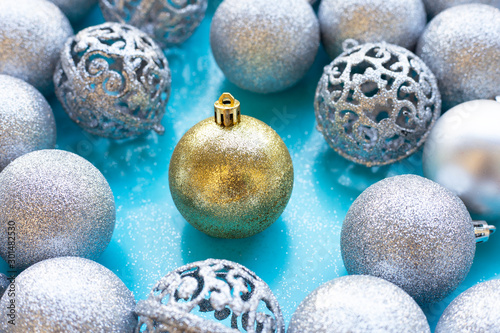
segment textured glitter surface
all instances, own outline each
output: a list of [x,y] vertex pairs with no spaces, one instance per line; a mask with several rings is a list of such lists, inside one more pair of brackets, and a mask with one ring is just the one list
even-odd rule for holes
[[0,172],[12,161],[18,157],[34,150],[47,149],[51,149],[55,147],[56,141],[56,126],[53,113],[51,107],[41,93],[32,86],[21,80],[7,75],[0,75]]
[[459,295],[446,309],[440,319],[436,328],[436,333],[454,333],[481,332],[496,333],[500,332],[500,280],[493,280],[480,283]]
[[475,3],[479,3],[497,7],[500,8],[500,0],[423,0],[426,10],[429,16],[434,16],[446,9],[455,6],[465,4]]
[[210,34],[210,43],[215,60],[229,81],[244,89],[260,93],[270,93],[284,90],[297,83],[306,73],[314,61],[319,45],[319,24],[316,16],[311,6],[304,0],[226,0],[221,3],[213,17]]
[[5,274],[1,273],[0,274],[0,298],[1,298],[5,291],[6,291],[10,284],[10,282]]
[[311,293],[299,306],[293,316],[288,329],[288,333],[325,333],[334,332],[338,333],[389,332],[397,333],[401,332],[430,333],[430,329],[424,314],[418,305],[410,296],[397,286],[382,279],[371,276],[357,275],[359,276],[347,276],[338,278],[324,284]]
[[54,76],[57,96],[70,117],[84,129],[93,134],[117,139],[139,135],[152,129],[163,135],[164,129],[161,123],[170,94],[171,84],[171,75],[167,60],[159,46],[143,32],[133,27],[116,23],[106,23],[82,30],[74,38],[67,41],[61,55],[61,60],[58,64]]
[[169,172],[169,180],[172,197],[177,207],[186,220],[198,229],[214,237],[231,238],[249,237],[262,231],[275,222],[282,213],[290,198],[293,186],[293,167],[291,158],[287,148],[283,141],[273,129],[257,119],[242,115],[241,122],[231,127],[224,127],[217,125],[213,117],[204,120],[193,127],[184,135],[177,145],[172,156]]
[[23,155],[7,166],[0,174],[0,227],[2,234],[0,241],[0,254],[5,260],[12,259],[12,251],[8,244],[7,229],[13,225],[15,229],[16,241],[14,253],[16,267],[23,268],[42,260],[59,256],[79,256],[96,259],[109,243],[115,224],[115,208],[113,195],[105,178],[91,163],[77,155],[69,152],[57,150],[40,150]]
[[[97,263],[87,259],[72,257],[63,257],[42,261],[30,267],[21,273],[16,279],[16,296],[11,298],[5,293],[0,302],[0,328],[1,332],[18,333],[55,333],[59,332],[72,333],[89,332],[132,333],[138,320],[133,312],[135,304],[134,296],[119,278],[112,271]],[[12,299],[15,299],[16,312],[15,325],[8,324],[7,307]]]
[[190,37],[203,19],[207,8],[207,0],[144,0],[140,1],[132,0],[124,0],[120,1],[110,0],[98,0],[104,17],[108,21],[112,21],[126,23],[135,26],[149,34],[152,37],[161,45],[165,47],[181,43]]
[[437,78],[443,102],[443,111],[463,102],[478,99],[492,99],[500,94],[500,10],[490,6],[479,4],[470,4],[453,7],[444,11],[438,15],[429,23],[419,41],[417,49],[417,53],[433,72]]
[[454,290],[465,278],[472,264],[476,246],[473,225],[466,207],[458,197],[438,184],[419,176],[411,175],[403,175],[384,179],[369,187],[354,201],[347,214],[341,231],[341,250],[345,266],[349,274],[366,274],[380,277],[396,284],[408,293],[420,304],[433,303],[441,300]]
[[97,2],[97,0],[49,0],[59,7],[66,16],[72,21],[78,21],[82,19]]
[[285,327],[279,304],[267,284],[254,273],[240,264],[225,260],[209,259],[204,261],[192,263],[181,267],[170,273],[156,283],[147,300],[139,302],[136,308],[136,312],[139,316],[139,323],[137,327],[137,332],[188,332],[211,333],[245,332],[268,333],[285,333]]
[[319,128],[326,140],[335,151],[351,161],[369,166],[388,164],[407,157],[416,151],[424,142],[430,130],[439,116],[441,108],[441,100],[435,77],[425,64],[415,55],[401,47],[391,44],[380,43],[376,44],[365,44],[351,48],[339,56],[329,65],[324,68],[324,72],[318,84],[315,99],[315,110]]
[[385,42],[399,45],[411,50],[415,45],[426,24],[426,15],[424,6],[421,0],[410,0],[404,1],[392,0],[323,0],[320,5],[318,14],[321,27],[322,40],[329,57],[334,58],[343,52],[342,43],[348,39],[353,39],[361,43]]
[[423,157],[423,170],[426,177],[439,183],[457,194],[464,202],[470,212],[475,213],[477,218],[484,219],[493,223],[500,218],[500,133],[498,129],[500,122],[500,103],[492,100],[477,100],[460,104],[446,112],[436,123],[430,134],[425,146]]
[[14,76],[28,82],[45,94],[51,94],[53,87],[52,76],[59,57],[60,52],[67,38],[74,33],[68,20],[56,5],[44,0],[1,0],[0,5],[0,73]]

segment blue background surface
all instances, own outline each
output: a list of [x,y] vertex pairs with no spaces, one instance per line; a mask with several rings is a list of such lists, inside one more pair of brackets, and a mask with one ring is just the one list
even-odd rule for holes
[[[331,149],[317,130],[313,107],[314,93],[323,68],[330,61],[322,48],[319,52],[316,61],[304,80],[285,92],[268,95],[261,95],[243,91],[227,81],[212,57],[209,42],[210,21],[218,1],[209,1],[209,8],[205,19],[192,37],[180,47],[165,51],[172,71],[172,92],[163,122],[166,131],[164,136],[150,133],[134,140],[114,141],[87,134],[69,119],[54,96],[49,99],[55,113],[58,129],[58,148],[74,152],[89,160],[105,175],[115,195],[117,210],[117,224],[110,244],[98,261],[116,273],[134,293],[137,300],[145,299],[157,280],[179,266],[195,261],[210,258],[228,259],[247,266],[267,282],[280,302],[287,325],[298,304],[312,291],[323,283],[347,274],[342,261],[340,249],[340,233],[343,219],[352,202],[366,187],[386,177],[408,173],[422,174],[421,152],[391,166],[368,168],[356,165],[342,158]],[[168,185],[168,168],[171,155],[177,142],[190,127],[213,114],[213,104],[222,92],[231,92],[242,104],[242,113],[260,119],[275,129],[287,145],[294,163],[295,181],[291,199],[281,218],[268,229],[254,237],[238,240],[226,240],[211,238],[191,227],[182,217],[173,204]],[[488,243],[478,245],[474,264],[465,282],[445,300],[424,309],[432,328],[446,307],[457,295],[478,282],[495,278],[500,270],[500,235],[495,235]],[[105,22],[96,6],[89,16],[74,28],[76,32],[87,26]],[[0,271],[7,271],[7,265],[1,261]]]

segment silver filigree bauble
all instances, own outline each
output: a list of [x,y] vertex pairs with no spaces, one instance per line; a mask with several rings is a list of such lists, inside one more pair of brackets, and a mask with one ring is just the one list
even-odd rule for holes
[[80,20],[86,16],[89,12],[92,7],[97,4],[97,0],[49,0],[58,6],[61,10],[71,21],[76,22]]
[[162,135],[164,131],[161,122],[171,90],[171,75],[167,60],[162,51],[152,39],[141,31],[133,27],[116,23],[107,23],[81,30],[74,38],[68,40],[61,54],[61,59],[54,74],[54,80],[56,87],[56,94],[68,115],[81,127],[92,134],[116,139],[137,136],[152,129]]
[[49,104],[42,94],[32,86],[24,81],[7,75],[0,75],[0,172],[11,162],[17,158],[29,152],[44,149],[51,149],[55,148],[56,142],[56,125],[53,113]]
[[404,1],[396,0],[323,0],[320,5],[318,15],[321,27],[322,41],[329,56],[333,59],[343,52],[342,46],[345,40],[354,39],[361,43],[368,43],[385,42],[398,45],[411,50],[417,42],[426,24],[426,14],[424,6],[421,0],[408,0]]
[[451,7],[464,4],[475,3],[480,3],[493,6],[499,8],[500,8],[500,0],[423,0],[426,10],[429,16],[432,17],[445,10]]
[[492,99],[500,95],[500,10],[491,6],[480,4],[468,4],[449,8],[436,16],[427,26],[418,43],[416,52],[434,73],[438,81],[443,103],[443,112],[466,101],[481,99]]
[[358,45],[347,50],[326,67],[317,87],[315,99],[315,109],[318,127],[331,147],[342,156],[354,162],[368,166],[389,164],[407,157],[416,151],[424,142],[441,111],[441,100],[436,80],[433,74],[419,58],[409,51],[399,46],[383,43]]
[[267,284],[254,273],[242,265],[225,260],[209,259],[183,266],[170,273],[157,282],[147,299],[138,303],[135,311],[139,316],[139,323],[135,332],[153,333],[168,332],[227,333],[243,332],[254,333],[285,333],[284,322],[279,304]]
[[107,21],[111,21],[130,24],[144,31],[152,37],[163,47],[169,46],[182,43],[189,38],[200,24],[204,17],[207,7],[207,0],[144,0],[140,1],[132,0],[98,0],[104,17]]
[[372,332],[401,333],[399,332],[431,333],[425,315],[416,302],[406,293],[402,289],[391,283],[376,277],[364,275],[352,275],[337,278],[322,285],[315,290],[304,299],[295,312],[288,328],[288,333],[327,333],[334,332],[339,333]]
[[[133,294],[115,274],[105,267],[93,261],[87,259],[74,257],[63,257],[45,260],[30,267],[25,270],[15,278],[14,293],[6,292],[0,300],[0,332],[5,333],[61,333],[103,332],[110,333],[132,333],[137,323],[137,317],[133,312],[135,301]],[[8,307],[13,301],[15,305],[14,316],[10,316],[11,312]],[[8,322],[13,319],[14,325]]]
[[385,179],[374,184],[360,194],[350,207],[343,223],[341,234],[341,252],[345,267],[349,274],[371,275],[382,278],[402,288],[420,304],[424,304],[438,302],[448,295],[465,279],[473,262],[476,246],[475,231],[470,215],[462,201],[454,194],[437,183],[417,175],[402,175]]
[[500,280],[491,280],[489,281],[480,283],[470,288],[455,298],[445,310],[438,322],[435,333],[458,333],[477,332],[500,333]]
[[68,20],[57,6],[46,0],[1,0],[0,5],[0,74],[7,74],[23,80],[29,83],[46,95],[53,93],[53,84],[52,77],[62,49],[67,39],[73,35],[73,30]]

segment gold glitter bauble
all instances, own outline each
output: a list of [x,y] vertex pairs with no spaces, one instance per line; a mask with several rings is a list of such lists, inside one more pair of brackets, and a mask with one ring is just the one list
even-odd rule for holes
[[190,129],[181,139],[175,149],[170,163],[169,176],[170,190],[175,204],[185,219],[197,229],[213,237],[228,238],[239,238],[248,237],[263,231],[278,219],[288,203],[293,187],[293,165],[288,149],[278,134],[271,128],[255,118],[240,115],[240,103],[229,94],[223,94],[215,104],[215,116],[202,121]]

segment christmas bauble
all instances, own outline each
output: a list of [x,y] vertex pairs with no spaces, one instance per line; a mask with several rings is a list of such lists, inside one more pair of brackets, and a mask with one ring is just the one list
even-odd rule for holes
[[[13,250],[15,258],[14,267],[23,268],[45,259],[61,256],[78,256],[94,259],[98,257],[109,243],[115,224],[115,207],[113,194],[105,178],[91,163],[77,155],[69,152],[57,150],[40,150],[23,155],[9,164],[0,174],[0,228],[2,232],[0,239],[0,254],[6,261],[12,258]],[[9,246],[8,228],[14,228],[16,237],[15,249]]]
[[453,7],[442,12],[429,23],[418,43],[417,53],[433,72],[437,78],[443,102],[443,110],[447,110],[452,107],[467,101],[479,99],[491,99],[500,94],[500,10],[487,5],[477,4],[471,4]]
[[433,181],[414,175],[404,175],[384,179],[369,187],[354,202],[347,213],[341,232],[341,251],[345,266],[349,274],[364,274],[380,277],[401,287],[420,304],[433,303],[441,300],[454,290],[464,279],[468,273],[474,257],[476,244],[474,228],[469,214],[465,206],[459,198],[451,192]]
[[284,322],[279,304],[268,285],[253,272],[240,264],[225,260],[209,259],[183,266],[168,274],[156,283],[147,299],[139,302],[135,310],[139,317],[137,332],[183,332],[216,333],[255,332],[280,333],[285,333]]
[[229,81],[244,89],[260,93],[270,93],[285,90],[299,81],[306,73],[314,61],[319,45],[319,23],[311,6],[305,0],[225,0],[218,8],[213,17],[210,34],[210,43],[215,60]]
[[117,139],[136,136],[152,129],[161,134],[165,131],[160,121],[164,115],[171,88],[171,75],[167,60],[162,51],[151,38],[141,31],[133,27],[116,23],[107,23],[82,30],[66,43],[54,75],[57,96],[71,119],[88,132],[97,135]]
[[51,93],[53,88],[52,76],[62,48],[68,37],[74,33],[68,20],[56,5],[44,0],[26,0],[6,1],[0,1],[0,73],[16,77],[28,82],[45,94]]
[[497,126],[500,122],[500,103],[492,100],[477,100],[461,104],[451,109],[440,118],[431,132],[425,146],[423,157],[423,165],[424,175],[456,193],[464,202],[471,213],[476,213],[478,218],[490,220],[500,219],[500,133]]
[[12,161],[18,157],[34,150],[47,149],[51,149],[55,147],[56,141],[56,126],[51,107],[41,93],[32,86],[22,80],[6,75],[0,75],[0,172]]
[[207,0],[144,0],[142,1],[130,0],[117,1],[113,0],[98,0],[104,17],[107,21],[111,21],[130,24],[146,32],[164,47],[182,43],[190,37],[201,22],[204,17],[207,7]]
[[319,128],[326,140],[334,150],[349,160],[368,166],[389,164],[409,156],[413,153],[424,143],[429,131],[440,114],[441,100],[436,80],[433,74],[419,58],[409,51],[393,44],[379,43],[359,45],[349,49],[334,60],[330,65],[326,66],[317,87],[315,101],[315,110]]
[[97,2],[97,0],[49,0],[57,5],[70,20],[74,22],[82,19],[90,10]]
[[500,332],[500,280],[493,280],[480,283],[460,294],[446,309],[442,315],[437,325],[435,333],[483,332],[496,333]]
[[344,51],[342,47],[345,40],[353,39],[361,43],[385,42],[399,45],[408,49],[414,48],[426,24],[426,13],[422,0],[410,0],[406,1],[390,0],[323,0],[320,5],[318,14],[321,27],[322,40],[329,57],[334,58]]
[[362,275],[340,277],[324,284],[315,290],[303,300],[293,315],[288,329],[289,333],[368,332],[431,332],[426,317],[416,302],[400,288],[395,285],[377,277]]
[[426,9],[429,16],[433,17],[434,16],[448,8],[459,5],[473,3],[480,3],[493,6],[500,8],[500,0],[423,0]]
[[175,149],[170,162],[169,177],[170,190],[175,204],[185,219],[196,228],[213,237],[232,238],[248,237],[263,231],[278,219],[288,203],[293,187],[293,165],[288,149],[277,133],[263,122],[251,117],[240,115],[240,103],[229,94],[223,94],[215,104],[216,117],[211,117],[195,125],[182,137]]
[[[8,332],[13,333],[40,332],[49,333],[63,332],[67,333],[94,332],[133,333],[137,322],[137,318],[133,311],[135,304],[134,296],[115,274],[100,264],[83,258],[69,257],[61,257],[42,261],[30,267],[21,273],[15,280],[15,296],[10,296],[6,292],[0,301],[0,327],[8,328]],[[14,316],[9,316],[11,303],[15,306]]]

